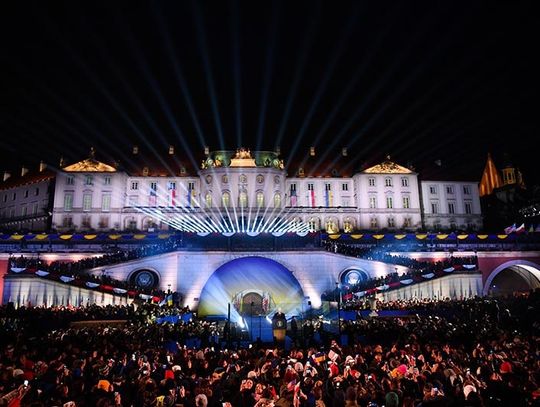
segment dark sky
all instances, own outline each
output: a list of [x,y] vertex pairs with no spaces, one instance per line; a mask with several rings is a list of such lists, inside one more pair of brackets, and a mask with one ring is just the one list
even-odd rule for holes
[[354,170],[390,154],[398,163],[412,163],[421,173],[440,159],[443,166],[435,168],[457,178],[479,180],[489,150],[500,167],[506,154],[523,172],[527,183],[539,183],[537,166],[538,111],[538,23],[530,2],[388,1],[307,1],[147,1],[55,1],[19,2],[3,9],[0,19],[0,86],[0,169],[45,161],[56,163],[62,154],[69,162],[85,158],[93,145],[101,159],[129,160],[131,144],[162,155],[171,143],[198,164],[206,144],[211,150],[247,147],[253,150],[280,147],[287,164],[301,160],[313,144],[321,161],[333,161],[344,146],[348,147],[348,166]]

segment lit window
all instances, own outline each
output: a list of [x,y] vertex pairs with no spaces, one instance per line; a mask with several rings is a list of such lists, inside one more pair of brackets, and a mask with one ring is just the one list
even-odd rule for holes
[[229,192],[223,192],[222,197],[222,207],[226,208],[230,207],[230,196]]
[[102,197],[102,211],[108,211],[110,210],[111,200],[111,195],[109,194],[104,194]]
[[370,209],[374,209],[377,208],[377,201],[376,196],[370,196],[369,199],[369,207]]
[[404,196],[403,199],[403,208],[408,209],[410,208],[410,198],[408,196]]
[[90,211],[92,206],[92,195],[90,194],[84,194],[83,197],[83,210],[86,211]]
[[281,195],[279,193],[275,193],[277,194],[274,194],[274,208],[280,208],[281,206]]
[[66,193],[64,196],[64,210],[67,211],[71,211],[73,206],[73,194],[71,193]]
[[209,192],[207,192],[205,196],[205,200],[206,208],[211,208],[212,206],[212,194]]
[[262,191],[258,191],[256,194],[256,197],[257,207],[260,208],[264,207],[264,194]]
[[393,207],[393,200],[391,196],[388,196],[386,199],[387,208],[390,209],[394,208]]
[[248,200],[247,193],[246,191],[241,191],[239,194],[238,201],[239,199],[239,207],[242,208],[247,208],[248,204]]

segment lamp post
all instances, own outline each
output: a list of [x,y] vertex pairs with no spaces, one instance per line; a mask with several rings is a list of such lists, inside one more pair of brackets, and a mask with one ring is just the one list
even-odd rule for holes
[[338,296],[337,303],[337,307],[338,315],[337,313],[338,319],[338,338],[340,341],[341,337],[341,320],[340,316],[341,312],[341,298],[339,286],[339,282],[336,282],[336,292]]
[[253,311],[254,301],[251,301],[250,306],[250,334],[251,342],[253,342]]

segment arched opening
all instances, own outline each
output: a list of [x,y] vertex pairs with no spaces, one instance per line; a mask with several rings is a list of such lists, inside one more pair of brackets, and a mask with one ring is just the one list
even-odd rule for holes
[[241,318],[253,316],[262,317],[270,315],[280,307],[287,316],[298,315],[302,314],[304,295],[302,288],[293,273],[281,264],[273,260],[257,256],[249,256],[233,260],[222,265],[210,276],[201,292],[198,307],[198,316],[227,316],[229,304],[232,322],[239,322]]
[[514,260],[505,263],[496,268],[489,276],[484,286],[483,294],[491,296],[502,296],[518,294],[527,292],[532,289],[540,288],[540,266],[532,262],[519,260]]

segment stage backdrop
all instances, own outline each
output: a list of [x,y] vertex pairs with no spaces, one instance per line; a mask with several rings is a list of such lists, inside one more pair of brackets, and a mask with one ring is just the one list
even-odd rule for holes
[[233,260],[219,267],[210,277],[203,288],[199,301],[198,314],[202,316],[217,315],[227,315],[228,304],[231,303],[231,318],[232,322],[238,322],[241,316],[246,320],[254,316],[265,316],[272,315],[279,307],[289,318],[294,315],[299,315],[303,310],[303,301],[304,297],[302,289],[292,272],[276,261],[266,258],[254,256],[249,256]]

